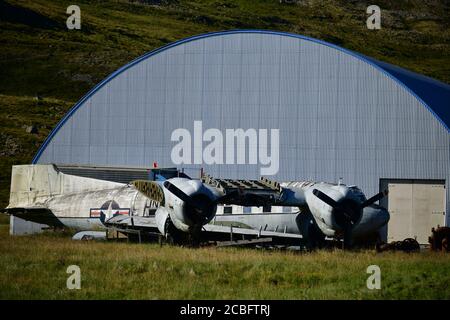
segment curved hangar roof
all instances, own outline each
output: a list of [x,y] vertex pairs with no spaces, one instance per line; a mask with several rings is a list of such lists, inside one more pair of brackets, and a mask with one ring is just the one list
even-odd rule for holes
[[[375,177],[408,175],[412,177],[439,178],[446,177],[449,169],[450,87],[442,83],[372,59],[325,42],[293,34],[268,31],[241,30],[205,34],[178,41],[146,54],[121,68],[102,81],[77,103],[55,128],[33,159],[33,163],[147,166],[156,161],[162,166],[173,166],[170,155],[175,142],[171,142],[171,133],[178,128],[185,128],[192,132],[194,120],[203,120],[203,130],[214,128],[221,130],[228,128],[280,128],[280,140],[279,179],[310,178],[336,179],[341,176],[360,184],[361,174]],[[208,172],[233,178],[247,176],[253,178],[259,175],[259,166],[217,165],[203,165]]]

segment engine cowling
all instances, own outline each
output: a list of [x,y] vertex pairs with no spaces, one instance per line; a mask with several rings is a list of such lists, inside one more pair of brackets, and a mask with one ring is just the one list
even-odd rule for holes
[[166,222],[169,216],[169,211],[164,207],[160,207],[156,210],[155,215],[155,220],[157,227],[159,231],[162,235],[165,235],[166,231],[165,228]]
[[187,232],[191,231],[204,225],[211,221],[216,214],[217,206],[215,202],[218,196],[210,189],[205,186],[200,180],[191,180],[183,178],[175,178],[170,179],[170,183],[180,190],[185,196],[189,197],[189,201],[185,201],[188,199],[182,199],[170,191],[166,187],[164,190],[166,202],[165,206],[172,222],[176,228],[182,231]]

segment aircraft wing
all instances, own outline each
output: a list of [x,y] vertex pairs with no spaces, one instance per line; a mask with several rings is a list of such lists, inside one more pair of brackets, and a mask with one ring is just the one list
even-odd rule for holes
[[215,189],[220,193],[225,195],[216,202],[219,204],[232,204],[246,206],[258,206],[271,205],[279,201],[282,195],[281,193],[282,189],[279,183],[262,177],[260,180],[227,179],[214,178],[204,173],[202,177],[202,182],[209,187]]
[[51,210],[46,207],[15,207],[13,208],[7,208],[2,211],[6,212],[6,213],[20,218],[28,221],[55,226],[64,226],[53,213]]
[[[236,227],[221,225],[207,224],[203,226],[202,237],[212,241],[228,241],[231,245],[234,243],[239,244],[240,241],[257,240],[263,240],[260,242],[270,242],[270,244],[279,245],[287,245],[298,246],[302,244],[303,240],[302,235],[298,234],[269,231],[259,230],[248,228]],[[269,241],[264,241],[265,238]]]
[[13,208],[5,208],[4,211],[8,214],[14,215],[27,214],[48,214],[52,211],[45,207],[15,207]]
[[[207,224],[202,227],[201,236],[202,240],[206,241],[229,242],[229,245],[238,245],[245,241],[249,244],[253,241],[260,240],[260,242],[269,242],[275,245],[300,245],[302,242],[302,236],[298,234],[285,233],[252,229],[210,224]],[[114,228],[119,231],[126,233],[137,233],[142,230],[142,234],[150,234],[156,236],[160,235],[154,217],[132,216],[121,216],[119,215],[104,222],[107,227]]]
[[147,216],[149,217],[141,216],[118,215],[105,221],[105,226],[110,227],[126,230],[144,230],[147,232],[156,232],[159,234],[155,220],[154,216]]
[[[215,178],[203,173],[201,180],[204,185],[208,188],[214,190],[214,193],[221,195],[216,199],[215,204],[231,204],[245,206],[265,206],[269,205],[290,206],[305,207],[307,204],[302,190],[298,188],[282,187],[280,183],[268,179],[263,177],[259,180],[229,179],[223,179]],[[163,205],[164,205],[164,197],[163,186],[158,182],[146,180],[136,180],[131,182],[132,185],[147,197]]]

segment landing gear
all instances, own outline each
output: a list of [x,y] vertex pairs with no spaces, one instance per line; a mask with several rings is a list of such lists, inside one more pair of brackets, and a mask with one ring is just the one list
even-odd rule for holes
[[352,227],[349,225],[344,227],[344,232],[342,245],[342,249],[346,250],[351,249],[353,244]]
[[196,226],[192,228],[188,235],[188,242],[190,246],[197,247],[200,245],[201,241],[201,234],[202,226]]
[[183,245],[192,247],[196,247],[200,245],[201,239],[200,235],[201,227],[196,227],[192,229],[189,233],[183,232],[177,229],[168,217],[165,224],[165,242],[170,245]]
[[303,242],[302,247],[309,251],[320,248],[324,248],[326,245],[325,235],[323,233],[317,225],[312,215],[309,211],[306,211],[301,214],[297,215],[296,220],[297,227],[303,237]]
[[309,250],[317,249],[321,249],[325,247],[326,243],[325,236],[316,224],[309,224],[308,231],[307,242],[307,246]]
[[183,235],[173,224],[169,217],[165,222],[165,226],[164,228],[165,232],[164,239],[165,237],[165,242],[169,244],[170,245],[181,245],[183,241]]

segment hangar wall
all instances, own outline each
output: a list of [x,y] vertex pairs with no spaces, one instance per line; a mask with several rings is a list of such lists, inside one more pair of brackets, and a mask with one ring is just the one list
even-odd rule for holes
[[[271,178],[281,181],[306,179],[333,182],[342,177],[345,183],[358,185],[369,196],[378,192],[380,178],[399,179],[441,179],[446,181],[447,197],[447,225],[450,211],[450,136],[447,124],[428,106],[402,83],[372,62],[357,54],[324,42],[296,35],[265,31],[234,31],[203,35],[183,40],[154,51],[123,67],[102,82],[81,100],[54,130],[34,159],[34,163],[44,163],[150,167],[155,160],[162,167],[174,167],[170,155],[175,142],[171,142],[171,133],[178,128],[185,128],[192,132],[195,119],[203,121],[203,131],[209,128],[280,129],[279,172]],[[213,176],[231,178],[259,178],[260,165],[202,165],[183,165],[186,168],[202,168]]]

